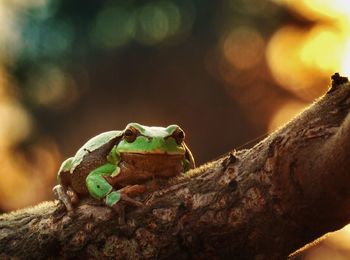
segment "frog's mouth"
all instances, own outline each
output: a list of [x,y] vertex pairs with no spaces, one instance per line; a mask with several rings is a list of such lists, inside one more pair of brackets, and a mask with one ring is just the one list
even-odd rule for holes
[[175,161],[180,161],[184,158],[184,154],[174,154],[162,152],[163,153],[145,153],[131,152],[133,153],[127,152],[129,153],[120,153],[121,159],[123,161],[129,162],[142,160],[159,161],[166,161],[170,162]]
[[143,183],[148,180],[155,178],[169,178],[177,175],[183,172],[183,161],[184,155],[175,154],[171,155],[163,153],[164,154],[156,154],[152,153],[148,154],[140,153],[126,153],[120,153],[121,159],[119,163],[120,173],[116,177],[108,179],[110,183],[123,186],[133,184],[138,184]]
[[183,154],[181,153],[172,152],[168,152],[160,150],[158,151],[154,150],[150,152],[136,152],[138,151],[132,152],[120,152],[121,155],[132,155],[149,156],[155,156],[159,155],[166,156],[183,156]]
[[121,162],[123,162],[127,165],[130,165],[138,169],[143,169],[149,171],[160,171],[166,169],[182,167],[182,163],[184,155],[180,154],[152,153],[131,153],[120,153],[121,158]]

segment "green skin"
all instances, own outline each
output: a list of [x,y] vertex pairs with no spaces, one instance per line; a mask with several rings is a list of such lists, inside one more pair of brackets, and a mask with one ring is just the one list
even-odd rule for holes
[[[102,147],[106,146],[110,142],[116,140],[115,143],[104,158],[106,162],[87,173],[85,183],[89,194],[96,199],[104,200],[105,204],[112,207],[121,199],[121,192],[115,189],[116,183],[119,187],[128,186],[128,179],[136,179],[136,183],[142,182],[158,175],[154,170],[144,177],[139,179],[131,174],[127,175],[126,171],[122,170],[121,163],[127,164],[122,158],[130,158],[127,160],[141,160],[138,158],[147,158],[143,162],[142,169],[138,168],[134,171],[137,174],[146,172],[156,161],[148,162],[152,155],[157,155],[162,160],[158,162],[164,164],[167,158],[179,158],[179,165],[182,165],[181,170],[175,170],[171,172],[171,176],[184,172],[194,167],[194,161],[191,153],[184,142],[184,132],[176,125],[171,125],[167,127],[150,127],[135,123],[129,123],[124,131],[112,131],[101,134],[91,139],[72,157],[63,162],[58,174],[58,178],[63,185],[62,179],[64,174],[68,173],[70,179],[74,179],[75,170],[86,163],[88,155],[95,153]],[[123,177],[123,183],[118,182],[119,177]],[[118,181],[110,181],[114,179]],[[128,132],[130,136],[127,136]]]

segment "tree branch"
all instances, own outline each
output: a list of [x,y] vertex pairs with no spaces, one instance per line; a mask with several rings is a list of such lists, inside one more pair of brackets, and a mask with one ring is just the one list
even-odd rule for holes
[[219,258],[242,259],[281,259],[327,232],[337,230],[350,221],[350,191],[347,184],[350,180],[349,168],[350,142],[350,83],[334,84],[329,92],[292,121],[249,150],[235,152],[191,171],[184,176],[171,181],[160,190],[148,193],[143,199],[145,207],[127,209],[125,226],[118,224],[117,217],[109,208],[83,203],[77,208],[74,216],[68,216],[59,202],[50,202],[9,214],[0,216],[0,257],[36,258],[59,257],[67,258],[76,257],[131,259],[164,258],[184,259],[193,258],[206,259]]

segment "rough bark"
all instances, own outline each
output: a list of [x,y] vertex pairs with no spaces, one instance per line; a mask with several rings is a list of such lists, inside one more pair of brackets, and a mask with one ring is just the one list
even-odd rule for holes
[[283,259],[297,249],[326,233],[340,228],[350,221],[350,190],[348,186],[350,179],[350,130],[350,84],[334,80],[330,91],[284,127],[275,132],[251,149],[234,152],[198,168],[183,177],[173,180],[160,190],[148,193],[143,199],[144,207],[127,209],[125,225],[118,224],[118,216],[107,207],[81,204],[73,216],[68,216],[61,204],[56,201],[43,204],[36,207],[0,216],[0,258],[11,257],[41,259],[50,257],[59,258],[68,258],[165,259]]

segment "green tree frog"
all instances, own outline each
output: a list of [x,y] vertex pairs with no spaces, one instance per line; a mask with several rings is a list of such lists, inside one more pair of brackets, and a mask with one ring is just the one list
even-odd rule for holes
[[123,131],[113,131],[105,132],[94,137],[82,146],[76,153],[74,157],[69,158],[62,163],[58,173],[58,179],[60,184],[54,187],[54,191],[58,197],[65,205],[68,211],[73,210],[73,205],[77,203],[79,199],[90,194],[93,198],[103,201],[107,206],[114,207],[119,200],[124,200],[128,203],[136,205],[143,205],[130,197],[132,197],[145,191],[144,183],[155,178],[168,178],[179,174],[195,167],[194,159],[191,152],[188,148],[184,141],[185,135],[183,130],[178,125],[170,125],[167,127],[154,127],[146,126],[136,123],[129,123]]

